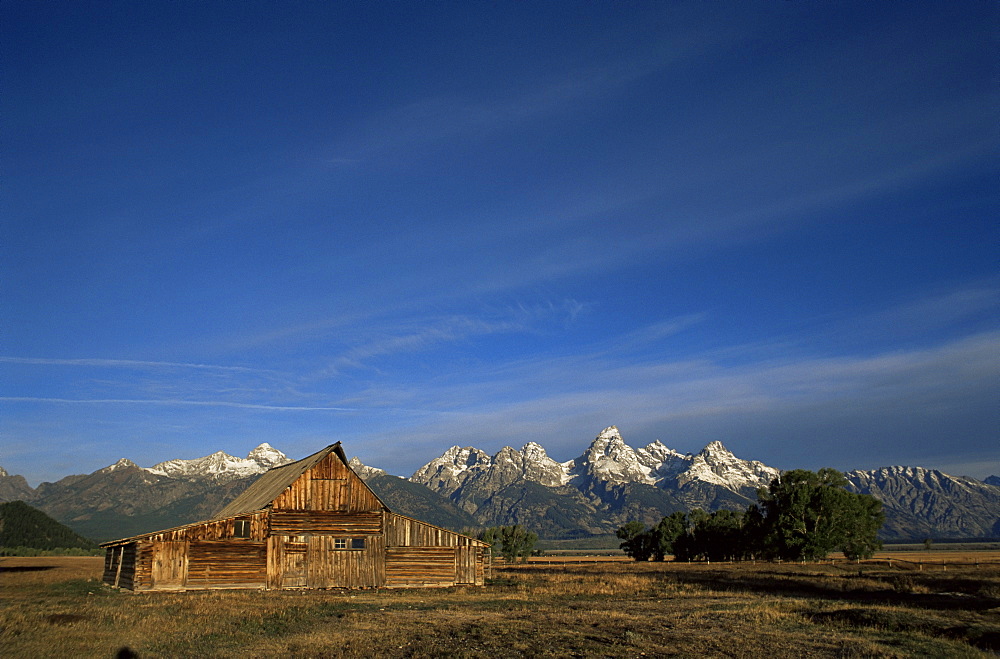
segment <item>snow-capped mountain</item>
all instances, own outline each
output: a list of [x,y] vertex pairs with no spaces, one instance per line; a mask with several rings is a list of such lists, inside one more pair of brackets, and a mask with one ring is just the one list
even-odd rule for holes
[[477,448],[454,446],[415,472],[411,479],[449,496],[473,480],[493,480],[496,487],[506,485],[520,478],[549,487],[570,485],[581,490],[594,481],[616,486],[633,483],[661,486],[671,483],[681,486],[692,481],[701,481],[739,492],[745,489],[767,486],[780,471],[756,461],[741,460],[725,448],[721,442],[713,442],[697,454],[682,454],[656,441],[636,450],[625,442],[616,426],[611,426],[601,431],[582,455],[576,459],[561,463],[550,458],[543,447],[533,442],[526,444],[520,451],[506,446],[492,457]]
[[138,465],[126,458],[121,458],[115,463],[101,469],[96,473],[110,473],[114,471],[133,467],[138,468]]
[[508,446],[491,456],[476,448],[454,446],[415,472],[410,480],[427,486],[486,523],[529,523],[552,535],[576,526],[589,532],[610,532],[632,517],[655,519],[657,514],[696,507],[712,510],[719,508],[744,509],[754,500],[757,487],[767,486],[779,471],[760,463],[738,459],[719,442],[714,442],[697,454],[682,454],[657,441],[635,450],[624,441],[618,428],[612,425],[599,433],[582,455],[572,461],[556,462],[538,443],[526,443],[520,451]]
[[519,479],[523,479],[551,487],[565,484],[570,478],[569,470],[573,463],[559,463],[549,457],[543,447],[536,443],[530,442],[519,451],[507,446],[492,457],[477,448],[453,446],[440,456],[422,467],[409,479],[413,482],[421,483],[442,494],[451,495],[472,481],[488,481],[495,487],[502,487]]
[[700,481],[717,485],[735,491],[739,491],[745,488],[757,488],[766,487],[780,474],[780,470],[765,465],[758,461],[747,461],[738,458],[719,441],[713,441],[700,452],[692,456],[683,456],[685,467],[676,473],[675,480],[680,486],[693,481]]
[[363,479],[368,479],[377,476],[383,476],[388,474],[385,470],[365,465],[356,457],[352,457],[349,461],[350,468]]
[[1000,537],[1000,487],[968,477],[952,476],[936,470],[914,467],[894,466],[866,471],[852,471],[845,474],[851,490],[873,496],[882,501],[887,520],[883,531],[890,535],[917,537]]
[[[651,524],[669,512],[697,508],[742,510],[756,501],[756,490],[768,485],[781,471],[757,461],[740,459],[716,440],[696,454],[682,454],[657,441],[638,449],[629,446],[614,425],[600,432],[580,457],[563,463],[554,461],[539,444],[527,444],[519,451],[507,446],[492,456],[476,448],[454,446],[410,477],[449,499],[485,524],[526,524],[549,536],[578,532],[611,532],[626,521],[637,519]],[[1000,535],[1000,486],[917,467],[890,467],[845,473],[851,490],[873,495],[882,502],[886,514],[885,537],[900,539],[919,537],[988,537]]]
[[207,478],[221,481],[238,479],[263,473],[271,468],[291,461],[285,454],[265,442],[253,449],[245,459],[236,457],[220,451],[204,457],[186,460],[177,459],[161,462],[145,470],[153,474],[179,478],[194,479]]
[[[739,459],[720,442],[712,442],[696,454],[682,454],[657,441],[640,448],[631,448],[612,425],[600,432],[579,457],[562,463],[552,459],[541,445],[531,442],[517,450],[507,446],[492,456],[474,447],[454,446],[422,467],[409,479],[401,479],[352,458],[350,464],[392,509],[454,528],[478,525],[524,524],[544,537],[577,537],[583,534],[611,533],[627,521],[657,522],[664,514],[697,508],[743,510],[755,501],[757,488],[766,487],[780,471],[756,461]],[[220,452],[191,460],[170,460],[145,469],[126,458],[88,475],[75,475],[31,488],[23,478],[0,469],[0,501],[25,500],[86,536],[109,539],[208,518],[268,469],[290,461],[283,453],[263,443],[242,459]],[[876,470],[847,472],[848,488],[878,497],[887,516],[882,536],[888,540],[1000,537],[1000,479],[973,480],[919,467],[888,467]]]

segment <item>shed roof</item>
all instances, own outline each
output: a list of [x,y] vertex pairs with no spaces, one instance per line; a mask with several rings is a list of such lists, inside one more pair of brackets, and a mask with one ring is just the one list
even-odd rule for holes
[[264,473],[245,490],[211,519],[219,520],[265,509],[287,488],[293,484],[302,474],[317,464],[333,451],[349,469],[348,461],[340,443],[337,442],[303,459],[273,468]]

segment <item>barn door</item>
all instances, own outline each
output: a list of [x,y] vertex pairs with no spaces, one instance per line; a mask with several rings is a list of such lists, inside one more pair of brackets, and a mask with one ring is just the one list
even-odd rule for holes
[[284,558],[282,588],[288,588],[307,587],[307,563],[306,559],[308,546],[307,538],[300,536],[285,536],[284,549]]
[[187,542],[171,541],[173,542],[159,542],[153,543],[153,556],[151,578],[153,588],[183,588],[187,568]]
[[464,545],[456,547],[456,584],[476,584],[477,547]]

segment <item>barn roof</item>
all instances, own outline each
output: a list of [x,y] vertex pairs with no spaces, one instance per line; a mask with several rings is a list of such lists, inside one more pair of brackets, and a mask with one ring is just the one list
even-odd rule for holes
[[303,459],[273,468],[264,473],[245,490],[211,519],[219,520],[265,509],[287,488],[293,484],[302,474],[317,464],[333,451],[350,470],[346,456],[339,441]]

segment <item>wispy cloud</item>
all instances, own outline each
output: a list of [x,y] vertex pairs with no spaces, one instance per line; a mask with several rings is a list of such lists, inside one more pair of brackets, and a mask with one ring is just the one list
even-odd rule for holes
[[0,363],[52,366],[69,366],[140,369],[159,368],[192,369],[252,373],[259,373],[274,372],[264,369],[238,366],[197,363],[134,360],[87,358],[64,359],[50,358],[20,357],[0,356]]
[[[624,424],[641,443],[660,437],[680,450],[696,450],[712,439],[724,439],[741,454],[790,466],[872,467],[887,460],[913,463],[942,458],[950,449],[940,439],[957,430],[952,419],[964,412],[968,417],[963,443],[981,448],[994,462],[1000,460],[994,439],[999,416],[992,403],[1000,393],[1000,331],[977,335],[923,349],[864,356],[826,357],[807,356],[728,366],[708,360],[624,362],[599,355],[548,360],[497,371],[501,379],[481,384],[474,382],[421,390],[410,403],[434,407],[433,401],[450,400],[456,413],[393,432],[395,442],[439,447],[445,437],[464,438],[487,450],[538,440],[561,460],[576,456],[587,439],[609,423]],[[854,464],[844,464],[847,455],[854,455]]]
[[214,401],[200,400],[165,399],[75,399],[44,397],[28,397],[0,396],[0,401],[12,403],[39,403],[85,405],[144,405],[210,407],[224,407],[254,410],[288,412],[357,412],[361,410],[356,408],[329,406],[295,406],[246,403],[218,400]]
[[[554,322],[573,322],[588,306],[570,298],[557,303],[550,300],[535,303],[519,302],[501,307],[484,308],[480,315],[459,314],[432,318],[417,318],[402,322],[396,321],[382,329],[365,327],[365,336],[376,335],[376,339],[358,343],[330,361],[326,369],[317,374],[317,378],[331,377],[347,369],[363,368],[374,358],[422,351],[448,344],[463,342],[476,337],[500,334],[515,334],[542,331],[542,326]],[[410,331],[399,331],[407,325]]]
[[351,129],[352,137],[335,146],[334,153],[351,153],[350,158],[338,157],[334,159],[366,162],[412,156],[434,143],[476,140],[543,118],[571,112],[578,116],[585,107],[599,112],[600,99],[612,98],[648,76],[700,51],[705,47],[702,36],[690,35],[685,39],[678,36],[668,42],[643,47],[633,44],[633,54],[611,61],[559,70],[557,66],[550,67],[546,78],[512,85],[502,97],[485,100],[456,96],[429,96],[404,104]]

